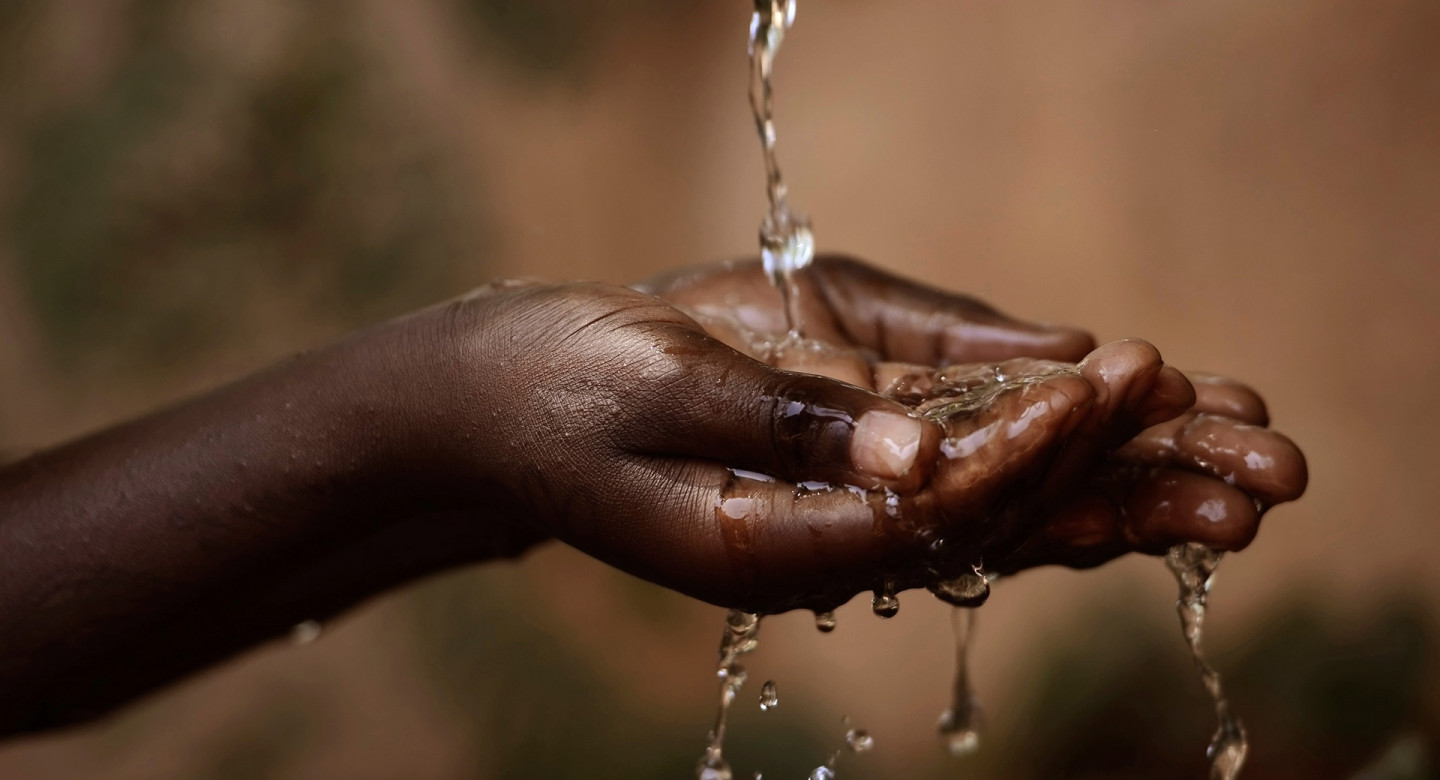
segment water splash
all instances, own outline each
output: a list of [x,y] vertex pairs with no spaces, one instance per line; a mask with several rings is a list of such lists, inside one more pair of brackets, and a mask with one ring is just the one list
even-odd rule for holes
[[1166,557],[1166,563],[1180,585],[1177,606],[1183,633],[1204,686],[1214,703],[1218,725],[1206,753],[1211,763],[1210,780],[1234,780],[1238,777],[1248,751],[1247,735],[1242,723],[1234,714],[1224,693],[1220,676],[1207,660],[1202,648],[1203,628],[1209,591],[1222,555],[1220,551],[1192,542],[1171,547]]

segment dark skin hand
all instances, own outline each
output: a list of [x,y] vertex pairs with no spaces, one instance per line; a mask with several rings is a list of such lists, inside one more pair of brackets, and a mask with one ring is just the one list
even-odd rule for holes
[[[1301,495],[1308,479],[1303,455],[1286,437],[1267,429],[1268,415],[1260,396],[1242,384],[1208,374],[1187,375],[1163,363],[1155,347],[1135,339],[1096,347],[1090,336],[1074,329],[1017,322],[978,301],[900,281],[847,258],[823,258],[801,279],[802,327],[822,345],[786,345],[782,302],[755,263],[681,272],[646,287],[679,305],[725,343],[774,366],[826,375],[884,394],[922,412],[943,428],[942,452],[920,491],[899,495],[900,520],[886,522],[872,495],[863,500],[852,491],[805,492],[784,484],[763,499],[771,516],[762,526],[771,539],[787,528],[795,538],[848,511],[855,516],[850,546],[833,536],[811,544],[810,575],[795,557],[800,538],[776,540],[784,559],[764,560],[763,536],[746,551],[756,569],[788,572],[791,590],[806,596],[785,606],[841,601],[888,578],[908,588],[947,573],[933,550],[944,546],[951,575],[983,560],[986,569],[1009,573],[1046,563],[1089,568],[1131,551],[1157,553],[1178,542],[1195,541],[1226,550],[1242,550],[1254,537],[1264,510]],[[752,498],[756,486],[744,483],[731,491]],[[969,400],[947,414],[941,401]]]
[[[199,399],[35,456],[0,471],[0,733],[31,731],[83,721],[309,619],[327,617],[377,593],[444,568],[516,555],[552,537],[636,575],[720,605],[765,611],[834,605],[887,576],[915,585],[922,564],[943,568],[976,555],[1003,572],[1046,563],[1091,566],[1130,550],[1154,551],[1182,539],[1238,550],[1254,536],[1262,509],[1304,491],[1304,459],[1288,441],[1264,428],[1264,403],[1248,388],[1219,380],[1188,381],[1141,341],[1095,346],[1081,331],[1018,323],[974,301],[921,288],[849,260],[821,259],[808,275],[805,327],[823,345],[776,349],[782,308],[755,263],[715,267],[655,281],[637,290],[598,284],[501,283],[364,332]],[[997,389],[962,413],[921,416],[927,397],[966,388],[968,373],[996,365],[1034,380]]]

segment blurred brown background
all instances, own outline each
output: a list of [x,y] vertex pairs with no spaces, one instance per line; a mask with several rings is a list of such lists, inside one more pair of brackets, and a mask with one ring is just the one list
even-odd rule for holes
[[[1274,511],[1255,546],[1224,564],[1212,604],[1212,645],[1252,731],[1252,778],[1422,778],[1440,771],[1440,661],[1436,443],[1440,418],[1440,6],[1428,0],[1147,1],[809,0],[776,71],[781,156],[796,203],[813,216],[820,244],[944,286],[971,291],[1020,316],[1086,325],[1104,339],[1135,335],[1154,340],[1171,363],[1244,377],[1268,394],[1274,420],[1309,453],[1313,487],[1302,502]],[[747,3],[647,0],[9,0],[0,4],[0,451],[40,448],[221,383],[357,326],[510,274],[628,282],[663,268],[751,253],[763,203],[762,169],[745,100]],[[713,653],[722,613],[553,547],[519,564],[451,574],[384,598],[331,625],[314,645],[266,647],[85,731],[0,745],[0,778],[690,778],[713,710]],[[876,735],[875,753],[841,758],[842,778],[1200,777],[1212,721],[1174,624],[1172,583],[1157,560],[1135,558],[1087,574],[1042,570],[1001,584],[983,612],[974,661],[992,732],[981,755],[958,763],[943,756],[933,730],[952,676],[947,610],[925,594],[905,594],[900,616],[884,624],[853,603],[826,637],[802,614],[768,620],[751,678],[778,680],[782,707],[769,715],[742,706],[731,736],[738,777],[800,778],[841,743],[843,713]]]

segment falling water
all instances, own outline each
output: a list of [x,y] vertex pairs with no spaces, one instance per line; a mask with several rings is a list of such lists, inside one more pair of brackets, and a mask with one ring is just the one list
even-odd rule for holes
[[719,683],[719,702],[715,721],[704,753],[697,767],[697,777],[701,780],[732,780],[732,770],[723,756],[723,745],[730,706],[738,695],[746,679],[746,670],[739,662],[740,657],[753,651],[758,645],[759,615],[730,609],[720,644],[717,676]]
[[956,672],[952,693],[952,705],[942,714],[937,729],[950,754],[958,757],[972,753],[979,747],[981,727],[981,712],[971,686],[968,667],[968,651],[976,626],[976,609],[955,607],[952,611],[951,619],[955,640],[955,654]]
[[1202,648],[1203,628],[1208,596],[1214,573],[1222,556],[1221,552],[1197,543],[1187,543],[1171,547],[1165,561],[1180,585],[1177,606],[1183,633],[1204,686],[1213,700],[1219,725],[1207,750],[1207,755],[1211,763],[1210,780],[1234,780],[1238,777],[1248,750],[1247,736],[1243,724],[1233,713],[1223,690],[1220,676],[1206,659]]
[[786,186],[777,161],[772,78],[775,58],[787,32],[794,23],[797,0],[755,0],[755,11],[751,21],[749,49],[751,64],[749,97],[756,127],[761,141],[766,170],[768,210],[759,230],[761,253],[766,272],[782,294],[789,332],[798,336],[802,327],[797,286],[793,275],[812,261],[815,249],[814,239],[807,217],[789,208]]

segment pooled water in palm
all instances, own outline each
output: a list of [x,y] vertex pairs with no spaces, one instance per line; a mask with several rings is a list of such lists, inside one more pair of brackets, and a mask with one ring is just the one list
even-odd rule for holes
[[956,607],[952,612],[952,626],[955,638],[955,652],[956,674],[953,686],[951,707],[942,714],[938,726],[940,736],[949,752],[958,757],[974,752],[979,747],[981,722],[980,709],[972,690],[968,670],[968,649],[974,633],[976,622],[975,610]]
[[732,770],[723,755],[723,745],[729,710],[747,678],[745,668],[739,662],[740,657],[753,651],[758,645],[759,615],[730,609],[720,644],[717,671],[720,693],[716,717],[706,749],[697,767],[697,777],[701,780],[732,780]]
[[776,133],[773,115],[773,92],[772,79],[774,62],[786,33],[794,23],[797,0],[755,0],[755,11],[751,21],[749,50],[751,63],[749,96],[755,123],[761,141],[766,170],[768,210],[759,230],[761,253],[765,270],[782,294],[789,332],[798,335],[802,326],[794,274],[809,264],[814,256],[815,245],[808,218],[789,208],[786,187],[776,158]]
[[1210,780],[1233,780],[1238,777],[1248,750],[1247,737],[1243,724],[1232,712],[1223,690],[1220,676],[1206,659],[1202,648],[1203,627],[1208,596],[1214,572],[1221,558],[1220,552],[1200,544],[1188,543],[1171,547],[1165,561],[1180,585],[1177,609],[1185,638],[1204,686],[1214,702],[1219,725],[1206,752],[1211,763]]

